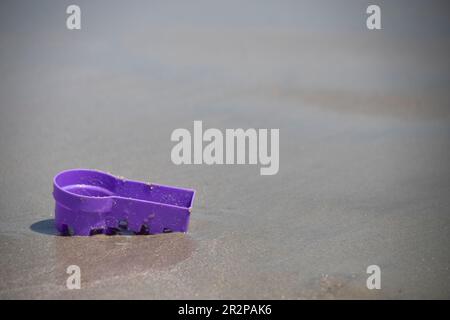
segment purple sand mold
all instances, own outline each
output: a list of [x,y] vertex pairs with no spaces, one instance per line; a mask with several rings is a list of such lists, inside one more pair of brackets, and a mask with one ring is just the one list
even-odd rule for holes
[[121,228],[126,228],[137,233],[154,234],[169,232],[187,232],[190,215],[195,195],[195,190],[146,183],[119,178],[100,171],[84,169],[74,169],[61,172],[55,176],[53,183],[53,195],[56,202],[55,209],[55,222],[57,230],[64,235],[72,235],[87,236],[98,233],[113,234]]

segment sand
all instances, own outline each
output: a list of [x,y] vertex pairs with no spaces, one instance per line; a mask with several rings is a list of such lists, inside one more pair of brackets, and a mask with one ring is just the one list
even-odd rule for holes
[[[450,298],[450,147],[449,40],[447,10],[445,2],[397,2],[382,4],[383,31],[365,30],[365,6],[358,1],[248,2],[228,1],[214,5],[204,1],[174,4],[134,2],[126,8],[124,2],[110,2],[107,12],[101,2],[77,1],[82,9],[82,30],[65,30],[65,6],[57,1],[30,3],[11,1],[0,6],[0,299],[34,298],[83,299],[110,298],[164,299],[181,298],[279,298],[283,299],[398,298]],[[132,179],[197,189],[189,233],[148,236],[96,236],[89,238],[57,237],[53,228],[52,177],[63,168],[95,168]],[[191,128],[194,120],[202,120],[205,128],[280,128],[280,170],[276,176],[260,176],[258,166],[244,165],[217,166],[173,164],[170,159],[172,131],[177,128]],[[81,267],[81,290],[66,289],[66,268],[73,263]],[[381,267],[381,290],[366,289],[366,267],[375,264]]]

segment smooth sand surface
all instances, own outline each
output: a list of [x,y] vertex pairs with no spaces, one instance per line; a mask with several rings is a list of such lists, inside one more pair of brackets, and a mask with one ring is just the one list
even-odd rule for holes
[[[138,2],[93,2],[77,1],[82,9],[82,31],[65,30],[65,4],[60,2],[1,2],[0,19],[0,298],[169,298],[280,298],[293,299],[328,298],[450,298],[450,88],[448,4],[435,1],[382,3],[382,31],[365,30],[365,5],[359,1],[251,2],[198,2],[173,4]],[[86,238],[56,236],[53,227],[52,177],[61,170],[78,167],[99,169],[132,179],[195,188],[197,192],[189,233],[148,236],[97,236]],[[202,120],[205,128],[280,128],[280,172],[274,176],[259,176],[259,166],[175,166],[170,159],[172,130],[180,127],[192,130],[193,120]],[[65,287],[67,266],[74,264],[81,266],[82,290],[69,290]],[[381,267],[382,290],[366,289],[366,267],[375,264]]]

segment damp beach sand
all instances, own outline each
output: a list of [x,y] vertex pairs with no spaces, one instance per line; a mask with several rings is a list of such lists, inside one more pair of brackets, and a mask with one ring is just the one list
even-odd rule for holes
[[[296,1],[250,2],[227,1],[214,5],[207,1],[170,5],[136,1],[127,8],[123,2],[110,2],[106,18],[102,2],[78,1],[82,11],[82,30],[69,32],[64,25],[65,4],[54,1],[33,2],[1,1],[0,14],[0,299],[43,298],[69,299],[122,298],[160,299],[221,298],[229,299],[450,298],[450,98],[449,25],[445,1],[396,1],[382,6],[382,31],[365,30],[365,7],[358,1]],[[56,236],[53,225],[52,177],[62,169],[95,168],[131,179],[192,188],[197,190],[189,232],[144,236],[95,236],[88,238]],[[207,128],[280,128],[280,166],[277,175],[261,176],[255,165],[174,165],[170,159],[172,130],[192,126],[193,120],[202,120]],[[381,267],[381,290],[366,290],[367,267],[374,264]],[[67,266],[78,265],[81,269],[81,290],[66,289]]]

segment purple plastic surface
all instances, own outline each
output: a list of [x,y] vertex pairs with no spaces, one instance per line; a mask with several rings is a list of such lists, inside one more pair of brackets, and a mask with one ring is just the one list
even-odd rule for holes
[[73,235],[86,236],[100,233],[113,234],[122,229],[127,229],[139,234],[155,234],[167,232],[187,232],[188,228],[190,215],[195,195],[195,190],[160,185],[122,179],[100,171],[84,169],[74,169],[61,172],[55,176],[53,183],[53,195],[56,202],[55,209],[55,222],[57,230],[64,235]]

